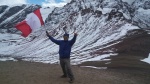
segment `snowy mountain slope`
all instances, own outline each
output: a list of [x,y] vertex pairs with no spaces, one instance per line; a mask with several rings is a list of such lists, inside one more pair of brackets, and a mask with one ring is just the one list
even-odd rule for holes
[[[73,36],[73,32],[77,32],[79,34],[77,38],[77,40],[72,49],[71,60],[72,58],[72,64],[78,64],[89,60],[92,58],[99,57],[103,54],[108,54],[104,57],[108,57],[125,50],[133,50],[135,49],[130,49],[130,38],[127,43],[126,45],[126,39],[133,37],[133,38],[138,37],[141,39],[140,35],[148,35],[147,32],[140,34],[139,30],[141,30],[139,26],[138,28],[139,23],[135,24],[132,24],[132,17],[138,15],[131,9],[129,4],[125,3],[120,0],[93,0],[91,3],[91,0],[72,0],[72,1],[63,7],[59,8],[54,8],[54,10],[46,11],[45,10],[47,9],[41,9],[41,11],[45,11],[43,17],[46,18],[47,16],[46,23],[43,27],[42,26],[40,31],[36,32],[39,36],[33,39],[35,33],[34,33],[27,38],[24,38],[16,37],[16,39],[20,38],[22,40],[17,40],[14,44],[10,45],[6,44],[5,43],[6,47],[0,47],[0,53],[3,57],[8,56],[10,56],[16,59],[20,59],[24,60],[40,62],[49,63],[57,63],[59,58],[58,55],[58,46],[50,41],[46,36],[45,34],[45,30],[48,30],[52,36],[56,39],[62,39],[62,37],[64,33],[64,31],[67,31],[70,35],[70,40]],[[135,42],[131,43],[135,46],[138,44]],[[148,49],[145,53],[150,52]],[[134,33],[135,29],[137,33]],[[147,45],[149,41],[146,41]],[[121,46],[126,46],[127,44],[127,47],[123,47]],[[143,43],[139,43],[138,45],[142,44]],[[139,48],[142,46],[137,46]],[[47,14],[49,14],[48,18]],[[145,46],[143,44],[142,47]],[[148,23],[143,22],[146,24]],[[134,20],[137,21],[139,20]]]
[[3,12],[4,14],[4,11],[9,7],[5,5],[4,6],[0,6],[0,11],[1,17]]
[[133,15],[133,20],[135,23],[133,24],[135,24],[142,28],[147,29],[149,30],[150,28],[150,23],[149,25],[150,21],[150,0],[136,0],[133,2],[133,6],[135,10],[134,14],[133,12],[134,17]]
[[0,9],[5,10],[4,12],[0,14],[0,29],[2,32],[2,29],[6,29],[8,31],[6,32],[12,33],[16,32],[16,29],[14,29],[14,26],[19,22],[23,20],[24,20],[27,15],[28,14],[41,7],[38,5],[26,5],[22,4],[24,5],[12,6],[8,6],[10,7],[5,6],[1,6]]

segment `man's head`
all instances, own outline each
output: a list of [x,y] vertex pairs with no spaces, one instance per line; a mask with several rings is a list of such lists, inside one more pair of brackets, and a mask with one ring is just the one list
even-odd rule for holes
[[68,40],[69,38],[69,34],[65,33],[63,36],[64,40]]

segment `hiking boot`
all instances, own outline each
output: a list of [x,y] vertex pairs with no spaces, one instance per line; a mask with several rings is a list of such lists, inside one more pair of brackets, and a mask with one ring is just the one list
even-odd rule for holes
[[74,81],[74,79],[70,79],[69,82],[69,83],[73,83]]
[[67,76],[66,75],[62,75],[61,78],[67,78]]

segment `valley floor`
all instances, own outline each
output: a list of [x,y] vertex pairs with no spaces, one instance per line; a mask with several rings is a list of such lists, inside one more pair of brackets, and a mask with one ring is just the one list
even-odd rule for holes
[[[68,81],[70,79],[66,78],[60,78],[60,77],[62,74],[60,66],[56,64],[52,64],[34,63],[21,61],[15,62],[9,61],[5,61],[7,62],[0,62],[0,84],[69,84]],[[78,66],[72,66],[73,71],[75,76],[75,82],[72,84],[149,84],[150,80],[150,70],[132,68],[117,68],[99,69],[85,68]]]

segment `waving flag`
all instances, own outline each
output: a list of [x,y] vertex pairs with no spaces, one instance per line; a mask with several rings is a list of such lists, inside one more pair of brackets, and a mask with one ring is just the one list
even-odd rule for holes
[[26,37],[33,31],[34,31],[39,28],[43,25],[44,25],[44,24],[41,14],[40,9],[35,10],[32,14],[31,12],[29,15],[27,15],[26,19],[16,25],[16,28],[22,32],[22,36],[25,37]]

